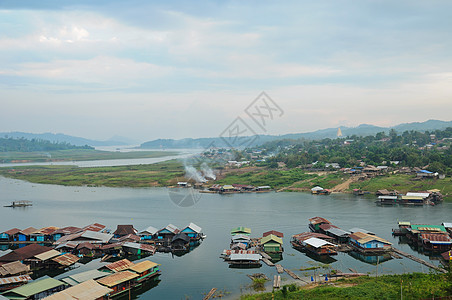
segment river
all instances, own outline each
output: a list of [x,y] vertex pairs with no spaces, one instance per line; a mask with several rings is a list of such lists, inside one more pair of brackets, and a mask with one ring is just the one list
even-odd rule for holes
[[[231,292],[230,297],[235,298],[248,291],[247,287],[252,281],[245,275],[260,272],[271,278],[276,274],[276,270],[265,265],[258,269],[231,269],[219,256],[223,249],[227,249],[230,241],[230,228],[238,226],[244,226],[252,228],[252,237],[261,237],[263,232],[274,229],[284,233],[284,252],[281,264],[301,275],[311,276],[312,272],[297,272],[300,267],[308,267],[317,262],[292,248],[289,243],[291,235],[308,231],[308,219],[320,215],[345,230],[355,227],[367,229],[388,240],[401,250],[429,260],[427,256],[413,251],[408,244],[399,244],[399,239],[391,236],[391,229],[401,220],[418,223],[437,224],[452,221],[452,203],[444,203],[436,206],[414,207],[381,207],[374,204],[375,197],[354,196],[347,194],[334,194],[327,196],[315,196],[305,193],[274,193],[221,195],[204,193],[197,203],[190,207],[179,207],[172,202],[167,188],[131,188],[75,187],[36,184],[0,177],[0,205],[5,205],[14,200],[33,200],[33,206],[23,209],[0,207],[0,232],[15,227],[23,229],[30,226],[38,228],[46,226],[83,226],[96,222],[101,223],[114,230],[117,224],[133,224],[136,229],[141,230],[151,225],[157,228],[162,228],[171,223],[181,228],[192,222],[202,227],[207,238],[191,252],[181,257],[174,257],[170,254],[159,253],[147,258],[161,264],[162,274],[158,286],[140,291],[135,297],[141,299],[199,299],[213,287]],[[426,267],[404,258],[380,262],[377,273],[429,272]],[[347,254],[341,253],[335,257],[332,267],[347,272],[352,268],[359,272],[376,274],[376,266],[357,259]],[[58,277],[98,267],[102,264],[97,260],[84,265],[78,264],[79,268]],[[290,278],[284,273],[283,278]]]

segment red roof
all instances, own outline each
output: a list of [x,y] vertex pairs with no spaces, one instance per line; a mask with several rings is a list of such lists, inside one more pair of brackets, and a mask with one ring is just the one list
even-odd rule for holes
[[448,242],[452,243],[452,240],[448,234],[436,233],[424,233],[420,235],[422,239],[425,240],[432,242]]
[[30,234],[38,231],[38,229],[32,227],[28,227],[30,228],[27,228],[23,230],[22,230],[19,232],[25,235],[30,235]]
[[31,244],[21,248],[17,249],[5,255],[0,257],[0,261],[3,262],[21,261],[25,259],[30,258],[36,255],[52,250],[52,248],[43,246],[36,244]]
[[128,269],[131,266],[135,264],[126,259],[123,259],[107,265],[105,267],[112,271],[117,272]]
[[113,233],[116,235],[121,235],[136,234],[137,232],[137,230],[132,226],[134,225],[117,225],[117,228],[115,232]]
[[3,232],[11,236],[12,235],[16,234],[21,231],[21,230],[17,228],[12,228],[14,229],[11,229],[7,231]]
[[66,235],[76,233],[82,231],[82,229],[78,227],[68,226],[69,227],[60,228],[53,232],[53,234],[61,234]]
[[83,230],[87,230],[94,231],[98,232],[104,229],[105,229],[106,226],[98,223],[95,223],[84,227]]
[[333,240],[335,239],[331,237],[324,234],[312,232],[306,232],[298,234],[297,234],[292,237],[300,241],[304,241],[305,240],[314,237],[325,240]]
[[336,226],[331,224],[322,224],[318,226],[320,227],[318,228],[320,228],[325,231],[330,229],[331,228],[340,228]]
[[278,237],[283,238],[284,236],[284,234],[278,231],[272,230],[264,233],[263,232],[263,237],[265,237],[271,234],[272,234]]
[[317,224],[324,223],[331,224],[331,222],[324,218],[320,217],[312,217],[314,218],[310,218],[309,220],[311,224]]

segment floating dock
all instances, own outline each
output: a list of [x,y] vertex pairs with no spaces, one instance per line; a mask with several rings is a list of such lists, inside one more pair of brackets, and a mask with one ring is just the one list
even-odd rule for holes
[[209,292],[203,299],[204,300],[209,300],[214,294],[217,290],[217,288],[212,288]]

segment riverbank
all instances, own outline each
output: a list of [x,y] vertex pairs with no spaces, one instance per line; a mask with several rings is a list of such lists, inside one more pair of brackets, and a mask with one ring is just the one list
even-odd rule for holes
[[337,281],[331,281],[327,284],[314,284],[299,286],[292,284],[284,286],[280,291],[249,295],[244,295],[239,299],[244,300],[289,299],[396,299],[400,298],[409,299],[430,299],[434,297],[443,297],[452,295],[452,281],[451,274],[439,274],[409,273],[411,274],[393,275],[385,275],[377,277],[362,277],[351,279],[341,279]]
[[[396,190],[402,193],[435,189],[441,190],[445,200],[452,201],[452,182],[450,178],[440,179],[418,179],[414,176],[401,174],[389,174],[361,180],[357,177],[339,172],[307,172],[301,169],[271,170],[260,167],[248,167],[237,169],[223,169],[218,172],[215,184],[241,184],[257,186],[269,185],[277,191],[296,192],[309,192],[312,187],[319,186],[334,192],[351,193],[355,188],[372,194],[381,189]],[[0,175],[10,178],[19,179],[35,183],[75,186],[140,187],[157,187],[174,186],[179,181],[186,181],[183,163],[175,159],[153,164],[145,165],[102,167],[50,166],[24,166],[0,168]]]
[[67,150],[48,151],[30,152],[0,152],[0,163],[21,163],[44,162],[78,161],[106,160],[119,159],[154,158],[177,155],[178,152],[174,151],[137,151],[123,152],[103,151],[91,149],[71,149]]

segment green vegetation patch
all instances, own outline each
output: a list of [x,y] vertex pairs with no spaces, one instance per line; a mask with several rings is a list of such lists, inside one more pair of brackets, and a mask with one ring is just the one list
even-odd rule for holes
[[177,178],[183,178],[185,172],[182,164],[176,160],[171,160],[159,163],[146,165],[108,167],[94,167],[84,168],[72,166],[27,166],[11,168],[0,168],[0,175],[11,178],[25,180],[31,182],[45,184],[52,184],[72,186],[99,186],[122,187],[139,187],[162,186],[172,185],[177,182]]
[[309,299],[314,300],[319,299],[402,299],[418,299],[449,296],[452,292],[452,279],[450,274],[445,275],[435,274],[411,273],[413,274],[393,275],[385,275],[377,278],[373,277],[362,277],[350,280],[340,280],[336,282],[334,286],[330,285],[319,286],[314,288],[298,287],[294,288],[292,285],[275,292],[272,297],[272,293],[266,293],[242,296],[241,300],[298,299]]

